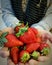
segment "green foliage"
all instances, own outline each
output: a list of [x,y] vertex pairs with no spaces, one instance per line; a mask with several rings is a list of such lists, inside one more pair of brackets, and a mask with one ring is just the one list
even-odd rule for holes
[[1,48],[6,41],[7,43],[7,39],[5,37],[8,33],[9,32],[4,32],[0,37],[0,46]]

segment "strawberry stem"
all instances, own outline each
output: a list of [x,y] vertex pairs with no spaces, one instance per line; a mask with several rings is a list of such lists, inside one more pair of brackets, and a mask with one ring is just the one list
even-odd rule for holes
[[17,38],[18,37],[24,34],[24,31],[25,33],[28,29],[28,22],[24,27],[20,28],[18,33],[16,33]]
[[24,54],[21,59],[21,60],[24,64],[26,62],[30,59],[30,55],[28,53],[24,53]]
[[40,55],[40,53],[36,51],[35,51],[30,55],[34,58],[33,59],[37,60]]
[[50,50],[50,48],[46,47],[42,49],[44,50],[41,51],[41,55],[45,55],[45,56],[49,54]]

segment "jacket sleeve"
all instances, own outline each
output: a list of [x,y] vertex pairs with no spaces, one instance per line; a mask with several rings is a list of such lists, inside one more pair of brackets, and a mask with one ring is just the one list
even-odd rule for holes
[[10,0],[1,0],[1,4],[2,12],[3,15],[2,16],[3,19],[5,24],[6,24],[7,27],[13,27],[13,29],[16,25],[16,23],[17,25],[19,21],[15,16],[13,12]]
[[4,22],[3,23],[2,16],[1,5],[1,0],[0,1],[0,30],[5,29],[3,28],[7,28],[7,27]]
[[39,29],[41,29],[49,31],[52,27],[52,4],[49,9],[48,9],[46,14],[44,18],[38,23],[36,24],[34,24],[31,26]]

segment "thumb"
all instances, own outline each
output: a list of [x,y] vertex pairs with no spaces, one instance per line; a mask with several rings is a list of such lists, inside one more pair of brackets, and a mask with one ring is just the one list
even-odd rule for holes
[[8,48],[4,47],[5,48],[0,49],[0,56],[4,58],[8,57],[10,53],[9,52]]

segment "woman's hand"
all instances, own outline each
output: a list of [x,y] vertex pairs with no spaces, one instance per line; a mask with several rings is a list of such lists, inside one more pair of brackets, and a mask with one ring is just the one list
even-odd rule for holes
[[38,30],[39,32],[40,37],[41,36],[43,41],[46,42],[48,39],[52,44],[52,35],[49,31],[43,30]]
[[4,58],[8,57],[10,55],[9,51],[7,47],[2,47],[4,48],[0,49],[0,56]]
[[[9,51],[7,47],[3,47],[5,48],[0,49],[0,56],[5,58],[6,57],[10,56],[9,55]],[[2,30],[1,32],[0,30],[0,37],[2,33],[5,32],[14,33],[14,32],[13,28],[9,27],[7,27],[7,28]]]
[[[46,56],[41,56],[37,59],[39,60],[37,61],[33,59],[30,60],[26,63],[25,64],[20,62],[17,64],[16,65],[38,65],[40,61],[41,62],[44,62],[48,60],[50,58]],[[7,64],[8,65],[15,65],[12,60],[10,59],[8,59]]]
[[[24,64],[20,62],[16,65],[38,65],[39,62],[43,62],[48,60],[50,58],[47,56],[40,56],[38,59],[38,61],[32,59],[28,61],[30,62],[28,62]],[[48,32],[43,30],[39,30],[39,34],[42,36],[42,40],[46,40],[44,39],[48,40],[47,39],[51,42],[52,42],[52,37],[51,33]],[[7,47],[5,47],[1,49],[0,52],[0,56],[4,57],[5,58],[9,56],[10,55],[9,51]],[[12,28],[8,28],[4,30],[3,29],[3,33],[5,31],[11,33],[13,33],[14,32]],[[15,65],[13,62],[10,58],[8,58],[7,63],[7,65]]]
[[1,31],[4,32],[14,33],[14,29],[10,27],[8,27],[4,29]]

